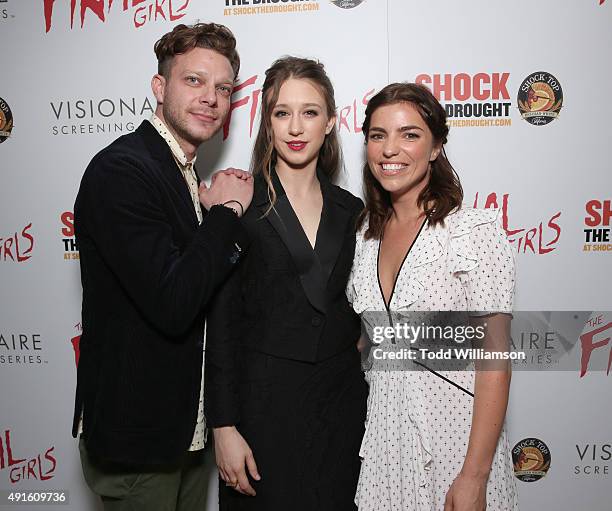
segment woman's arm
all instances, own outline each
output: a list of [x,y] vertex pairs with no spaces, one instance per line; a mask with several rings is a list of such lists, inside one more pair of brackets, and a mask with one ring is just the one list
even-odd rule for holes
[[[511,368],[508,360],[476,360],[473,414],[469,440],[466,456],[461,471],[451,486],[446,499],[444,511],[484,511],[486,507],[486,487],[495,452],[506,414],[511,376]],[[485,351],[498,352],[509,352],[510,328],[511,315],[507,314],[492,314],[486,316],[471,318],[471,325],[483,328],[486,333],[481,346]]]
[[245,469],[245,464],[254,480],[260,479],[251,449],[235,426],[240,420],[239,392],[238,387],[239,377],[237,360],[239,347],[238,338],[238,325],[243,312],[241,308],[242,301],[240,295],[240,266],[232,274],[218,292],[207,314],[207,326],[205,360],[205,413],[208,426],[213,429],[216,461],[222,480],[239,492],[249,495],[256,495],[249,482]]

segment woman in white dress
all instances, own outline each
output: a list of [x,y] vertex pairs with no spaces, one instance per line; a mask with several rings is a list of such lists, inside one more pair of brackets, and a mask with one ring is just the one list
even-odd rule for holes
[[[434,367],[399,330],[381,340],[382,327],[423,320],[423,312],[458,311],[484,334],[483,348],[501,351],[507,346],[514,291],[514,256],[495,210],[460,208],[464,193],[443,149],[448,132],[445,111],[426,87],[406,83],[388,85],[369,101],[363,127],[367,150],[364,180],[366,207],[360,219],[354,265],[346,293],[355,311],[361,315],[364,333],[362,343],[375,343],[369,353],[366,377],[370,387],[366,431],[361,448],[362,466],[355,502],[362,511],[514,511],[518,510],[516,485],[504,425],[510,382],[510,368],[507,360],[485,369],[482,361],[469,362],[460,370],[452,370],[450,365]],[[416,360],[382,360],[382,353],[410,351]],[[447,315],[447,320],[458,322],[457,315]]]

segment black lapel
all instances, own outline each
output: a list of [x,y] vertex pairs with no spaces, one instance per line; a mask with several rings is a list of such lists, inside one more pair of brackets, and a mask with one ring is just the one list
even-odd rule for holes
[[318,170],[317,172],[321,187],[323,198],[323,210],[315,250],[317,254],[325,273],[326,282],[330,277],[344,242],[347,225],[351,220],[352,214],[349,206],[346,202],[343,197],[324,174]]
[[142,122],[137,131],[142,137],[151,154],[159,163],[163,175],[168,181],[178,197],[180,202],[184,204],[189,212],[193,223],[197,228],[198,220],[187,184],[181,172],[167,143],[161,136],[150,122],[146,120]]
[[[274,188],[277,194],[277,199],[273,209],[269,211],[265,217],[275,230],[289,251],[298,271],[303,290],[312,306],[322,312],[326,311],[326,275],[317,256],[311,246],[275,172],[272,177]],[[268,209],[270,203],[268,197],[267,185],[264,179],[261,177],[256,180],[255,204],[263,215]]]

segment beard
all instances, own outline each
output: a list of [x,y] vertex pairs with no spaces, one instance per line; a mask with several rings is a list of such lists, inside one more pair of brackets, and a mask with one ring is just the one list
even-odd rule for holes
[[197,147],[202,143],[211,138],[218,132],[222,125],[218,118],[214,125],[198,129],[188,122],[188,118],[189,114],[183,111],[171,102],[165,102],[162,107],[164,118],[169,129],[175,134],[175,138],[179,138]]

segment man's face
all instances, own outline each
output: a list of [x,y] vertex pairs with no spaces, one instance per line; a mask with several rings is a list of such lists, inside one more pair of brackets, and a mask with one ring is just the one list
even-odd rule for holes
[[210,49],[195,48],[185,53],[177,55],[172,60],[167,78],[156,74],[151,84],[158,104],[156,112],[173,134],[186,154],[193,153],[202,142],[211,138],[222,126],[229,111],[234,75],[230,62],[227,58]]

